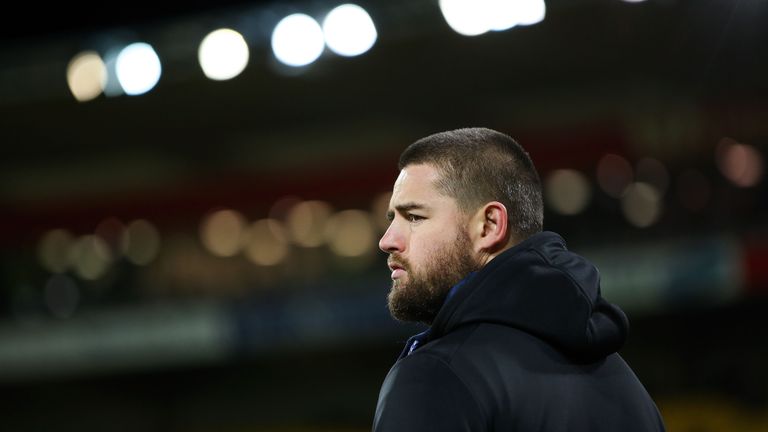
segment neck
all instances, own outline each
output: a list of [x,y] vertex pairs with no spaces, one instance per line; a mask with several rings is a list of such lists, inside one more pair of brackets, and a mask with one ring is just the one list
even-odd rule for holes
[[482,268],[495,258],[497,256],[520,243],[516,238],[510,237],[510,240],[502,247],[493,251],[481,251],[480,256],[478,261],[479,265],[478,268]]

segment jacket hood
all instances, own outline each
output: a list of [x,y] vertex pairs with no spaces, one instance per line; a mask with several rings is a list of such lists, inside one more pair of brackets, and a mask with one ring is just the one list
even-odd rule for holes
[[479,271],[469,276],[441,308],[431,328],[431,340],[462,326],[477,323],[495,323],[523,330],[551,343],[571,357],[589,361],[594,361],[617,351],[624,343],[628,329],[627,317],[620,308],[604,300],[600,293],[600,279],[598,269],[584,258],[568,250],[562,237],[552,232],[541,232],[498,255]]

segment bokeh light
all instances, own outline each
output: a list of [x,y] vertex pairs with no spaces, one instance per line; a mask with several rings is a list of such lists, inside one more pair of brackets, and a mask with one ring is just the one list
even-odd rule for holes
[[305,66],[315,61],[323,52],[325,45],[324,35],[320,24],[310,16],[303,14],[292,14],[282,19],[277,25],[272,33],[271,44],[274,55],[281,63],[294,67]]
[[356,56],[365,53],[375,44],[377,37],[377,32],[373,21],[368,13],[360,6],[353,4],[343,4],[331,10],[323,21],[322,28],[326,44],[331,51],[342,56]]
[[102,277],[107,271],[113,259],[113,257],[106,242],[101,238],[95,235],[84,235],[77,239],[70,250],[70,260],[72,266],[79,277],[86,280],[96,280]]
[[719,143],[716,150],[716,159],[717,165],[724,177],[739,187],[751,187],[756,185],[762,179],[764,166],[762,154],[757,149],[752,146],[740,143],[730,138],[724,138]]
[[361,210],[344,210],[333,215],[328,222],[326,230],[326,236],[330,249],[338,255],[345,257],[354,257],[361,256],[372,250],[375,243],[374,225],[370,218],[369,214]]
[[139,219],[128,224],[123,240],[122,247],[124,255],[133,263],[139,265],[146,265],[153,261],[159,252],[161,239],[157,228],[147,220]]
[[621,202],[623,214],[629,223],[636,227],[643,228],[648,227],[657,222],[662,213],[662,207],[661,196],[658,190],[652,185],[640,182],[636,182],[629,185],[626,190]]
[[246,257],[254,263],[261,266],[272,266],[278,264],[283,261],[288,254],[289,248],[286,231],[280,221],[273,219],[262,219],[253,223],[248,229],[245,250]]
[[139,95],[147,92],[153,88],[159,81],[162,71],[160,60],[152,46],[146,43],[138,42],[127,46],[121,50],[116,59],[116,72],[117,78],[124,92],[129,95]]
[[77,101],[82,102],[88,101],[96,98],[103,92],[106,85],[107,75],[107,71],[105,63],[97,53],[92,51],[86,51],[76,55],[69,63],[67,67],[67,83],[71,92]]
[[54,273],[62,273],[67,270],[70,264],[70,250],[74,244],[75,240],[74,236],[69,231],[62,229],[54,229],[47,232],[43,235],[38,243],[37,253],[42,267],[48,271]]
[[248,45],[243,36],[234,30],[226,28],[222,28],[209,33],[203,40],[200,45],[198,52],[198,59],[205,76],[213,80],[226,80],[231,79],[239,75],[246,68],[249,58],[249,50]]
[[445,20],[454,31],[465,36],[475,36],[483,34],[489,31],[500,31],[509,29],[517,25],[531,25],[542,21],[546,14],[546,5],[544,0],[518,0],[514,1],[504,0],[439,0],[439,6]]
[[596,175],[598,184],[605,193],[615,198],[621,197],[625,190],[633,182],[633,170],[630,164],[624,157],[614,154],[607,154],[602,157],[598,163]]
[[332,213],[332,207],[325,202],[317,200],[312,200],[299,203],[292,207],[288,214],[286,221],[291,240],[298,245],[305,247],[316,247],[324,244],[326,225]]
[[477,0],[439,0],[439,6],[444,18],[450,27],[456,32],[465,36],[476,36],[490,31],[489,20],[486,11]]
[[585,175],[575,170],[569,169],[559,169],[550,172],[545,181],[545,198],[549,206],[558,213],[566,215],[574,215],[582,212],[589,203],[591,196],[591,189],[588,181]]
[[201,223],[200,231],[201,241],[208,251],[217,256],[224,257],[230,257],[239,253],[243,247],[247,222],[244,216],[235,210],[226,209],[216,211],[206,216]]
[[[510,3],[517,5],[517,9],[513,12],[516,17],[519,25],[532,25],[543,21],[546,15],[546,5],[544,0],[521,0],[512,2]],[[499,4],[507,4],[511,2],[505,0],[490,0],[491,2]],[[498,30],[495,27],[494,30]]]

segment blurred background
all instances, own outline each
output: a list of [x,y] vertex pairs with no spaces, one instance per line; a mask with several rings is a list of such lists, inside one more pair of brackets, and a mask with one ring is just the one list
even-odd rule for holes
[[626,310],[633,326],[622,354],[658,403],[670,432],[768,431],[768,235],[765,163],[768,137],[768,2],[759,0],[528,0],[360,1],[348,6],[333,0],[269,1],[143,2],[108,6],[23,4],[1,17],[0,67],[0,430],[14,431],[369,431],[380,384],[408,336],[422,329],[391,320],[385,306],[389,280],[384,254],[376,250],[399,154],[408,144],[430,133],[466,126],[487,126],[512,135],[530,152],[545,184],[545,228],[563,234],[571,249],[593,260],[601,268],[603,295]]

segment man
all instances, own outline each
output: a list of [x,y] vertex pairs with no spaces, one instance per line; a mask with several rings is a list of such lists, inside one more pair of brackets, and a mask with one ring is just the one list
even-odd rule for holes
[[411,338],[385,380],[380,393],[373,426],[374,432],[451,431],[664,431],[664,426],[655,404],[632,371],[616,352],[624,342],[629,324],[622,310],[601,298],[598,270],[585,259],[567,250],[563,239],[553,232],[542,232],[543,210],[540,179],[527,153],[509,136],[482,127],[437,133],[415,142],[402,153],[388,213],[391,224],[378,245],[387,253],[393,284],[387,300],[391,314],[399,320],[424,322],[430,329]]

